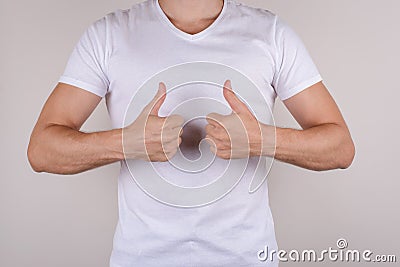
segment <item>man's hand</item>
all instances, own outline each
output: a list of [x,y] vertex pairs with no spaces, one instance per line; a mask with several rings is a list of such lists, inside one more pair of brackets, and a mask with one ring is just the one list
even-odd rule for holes
[[207,116],[208,125],[206,126],[207,140],[211,145],[210,150],[219,157],[224,159],[239,158],[246,158],[252,156],[259,156],[262,154],[263,142],[263,134],[264,130],[267,126],[260,123],[248,108],[235,94],[231,88],[231,83],[229,80],[224,83],[223,93],[226,100],[232,109],[232,113],[229,115],[223,115],[215,113],[212,113]]
[[166,117],[159,117],[158,114],[160,108],[164,102],[166,97],[166,85],[160,82],[158,91],[154,98],[151,101],[142,111],[136,120],[130,125],[123,129],[123,137],[125,157],[129,159],[139,159],[156,162],[162,162],[167,161],[175,155],[181,142],[182,126],[184,122],[183,118],[178,115],[173,115]]

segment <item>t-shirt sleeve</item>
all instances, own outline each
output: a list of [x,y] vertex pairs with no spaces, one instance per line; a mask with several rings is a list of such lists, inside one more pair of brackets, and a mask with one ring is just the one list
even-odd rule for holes
[[102,97],[106,95],[109,85],[106,68],[106,57],[107,53],[106,46],[106,29],[105,20],[104,18],[97,21],[87,28],[74,48],[70,56],[63,75],[60,77],[59,82],[69,84],[83,89]]
[[278,18],[276,22],[275,34],[276,54],[275,72],[272,84],[278,96],[281,100],[285,100],[291,97],[322,80],[322,78],[317,68],[303,43],[297,34],[286,24]]

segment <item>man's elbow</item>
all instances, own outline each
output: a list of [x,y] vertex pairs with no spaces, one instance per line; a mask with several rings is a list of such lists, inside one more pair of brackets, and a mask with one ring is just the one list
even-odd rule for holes
[[346,169],[350,167],[352,165],[355,155],[355,146],[353,141],[350,136],[348,136],[345,141],[341,143],[340,148],[339,150],[338,148],[339,153],[336,158],[337,158],[338,162],[338,168],[342,169]]
[[41,164],[41,162],[39,152],[39,147],[30,141],[27,151],[27,157],[30,165],[33,170],[34,171],[38,173],[44,172],[43,164]]

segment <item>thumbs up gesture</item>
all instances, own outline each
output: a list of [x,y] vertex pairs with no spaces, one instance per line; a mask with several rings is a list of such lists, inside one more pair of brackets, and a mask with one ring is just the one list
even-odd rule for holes
[[181,142],[182,126],[184,122],[183,118],[178,115],[173,115],[166,117],[160,117],[158,114],[159,110],[164,102],[166,97],[166,87],[164,83],[160,83],[156,96],[146,106],[141,113],[133,123],[125,128],[123,130],[124,149],[125,157],[131,159],[140,159],[155,162],[162,162],[167,161],[175,155]]
[[211,151],[219,157],[223,159],[231,159],[246,158],[252,156],[259,156],[262,152],[262,126],[245,104],[234,93],[231,88],[231,83],[229,80],[224,83],[223,94],[226,100],[232,109],[232,113],[229,115],[224,115],[213,113],[207,115],[206,139],[210,146]]

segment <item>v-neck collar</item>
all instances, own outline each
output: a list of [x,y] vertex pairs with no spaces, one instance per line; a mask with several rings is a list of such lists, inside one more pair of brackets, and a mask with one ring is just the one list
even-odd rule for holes
[[169,19],[162,9],[160,5],[158,0],[152,0],[154,6],[160,19],[176,34],[183,38],[190,40],[194,40],[204,36],[209,33],[217,26],[224,16],[226,12],[227,8],[227,4],[228,0],[224,0],[223,3],[223,7],[220,13],[217,18],[216,18],[212,24],[203,30],[195,34],[190,34],[183,31],[177,28]]

